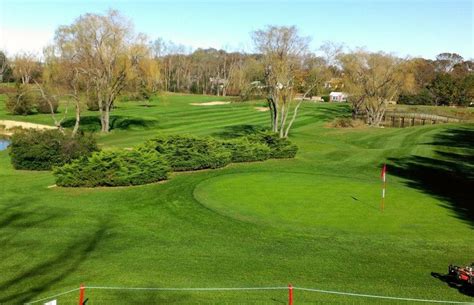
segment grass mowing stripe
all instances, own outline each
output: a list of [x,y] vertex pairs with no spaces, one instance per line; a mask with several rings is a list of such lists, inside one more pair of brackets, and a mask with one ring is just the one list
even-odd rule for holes
[[[290,137],[300,147],[296,159],[230,165],[221,169],[173,175],[166,183],[126,188],[75,189],[46,188],[55,182],[50,172],[13,171],[7,151],[0,152],[0,239],[2,243],[0,271],[0,303],[22,303],[50,295],[47,291],[59,291],[83,282],[90,286],[110,283],[117,286],[236,287],[269,285],[291,281],[298,287],[313,287],[333,291],[361,291],[375,295],[399,295],[411,298],[444,299],[466,302],[473,299],[449,286],[430,273],[443,275],[449,262],[466,263],[474,251],[473,223],[459,205],[460,198],[444,191],[446,185],[462,191],[452,180],[453,172],[466,180],[470,176],[464,169],[468,159],[457,155],[470,156],[469,139],[474,125],[451,124],[399,129],[382,128],[338,129],[325,126],[337,116],[348,116],[348,105],[322,104],[304,104]],[[102,148],[107,149],[115,146],[130,147],[158,134],[183,133],[206,135],[228,131],[227,126],[250,124],[269,125],[268,113],[258,113],[251,108],[259,103],[246,103],[219,107],[194,107],[189,102],[215,101],[216,97],[170,96],[147,108],[135,103],[118,103],[112,114],[118,117],[154,119],[158,123],[145,128],[116,129],[106,135],[98,135]],[[93,304],[141,303],[254,303],[287,302],[286,292],[227,293],[223,294],[174,292],[156,294],[96,293],[87,296]],[[323,295],[300,291],[297,296],[301,302],[349,302],[361,304],[381,302],[368,299],[358,301],[350,296]],[[381,214],[378,208],[380,197],[379,164],[390,161],[386,211]],[[418,174],[422,168],[429,168],[431,176],[443,178],[437,188]],[[25,118],[34,122],[50,121],[49,115],[36,115]],[[24,119],[6,114],[0,97],[0,117]],[[58,298],[61,303],[76,302],[77,296]],[[436,166],[454,163],[449,172]],[[195,192],[200,192],[199,197],[209,208],[194,199]],[[438,154],[450,146],[450,154]],[[89,111],[84,115],[98,115]]]

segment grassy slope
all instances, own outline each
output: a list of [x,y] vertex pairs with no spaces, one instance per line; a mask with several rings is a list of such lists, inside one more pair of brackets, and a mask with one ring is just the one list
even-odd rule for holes
[[[473,126],[438,125],[401,129],[374,129],[340,130],[324,128],[324,122],[348,110],[343,105],[305,105],[291,137],[301,148],[295,160],[272,160],[260,163],[232,165],[224,169],[176,175],[167,183],[127,188],[105,189],[72,189],[46,188],[55,182],[49,171],[36,173],[12,170],[7,152],[0,152],[0,275],[0,303],[19,303],[78,286],[82,281],[89,285],[203,287],[284,285],[289,282],[301,286],[397,296],[468,300],[472,299],[431,276],[430,272],[444,273],[448,263],[472,261],[474,240],[471,210],[459,209],[457,205],[465,202],[463,197],[454,197],[421,183],[416,175],[407,175],[406,162],[415,156],[440,160],[450,157],[435,151],[459,153],[460,172],[469,175],[472,148],[451,143],[441,136],[447,131],[460,130],[461,135],[472,134]],[[238,132],[248,128],[245,124],[265,126],[268,114],[255,111],[250,103],[207,107],[188,106],[190,102],[216,100],[216,97],[182,96],[167,96],[151,103],[153,107],[142,107],[132,103],[122,103],[114,113],[117,119],[113,133],[99,138],[104,147],[114,146],[127,147],[140,143],[158,133],[190,133],[202,135]],[[160,301],[175,303],[215,302],[282,303],[286,301],[286,292],[218,293],[150,293],[89,291],[90,304],[142,304]],[[389,158],[396,176],[389,175],[389,187],[386,211],[382,214],[377,210],[379,202],[379,165]],[[299,292],[295,295],[298,302],[359,302],[364,304],[372,301]],[[30,121],[48,123],[50,119],[46,114],[24,117]],[[85,117],[85,127],[95,128],[97,121]],[[73,303],[76,298],[74,294],[58,300]],[[12,118],[0,110],[0,118]]]

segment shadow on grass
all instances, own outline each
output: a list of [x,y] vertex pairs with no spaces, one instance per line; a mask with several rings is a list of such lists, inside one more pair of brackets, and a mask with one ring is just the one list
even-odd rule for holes
[[352,112],[350,107],[348,104],[344,103],[345,104],[331,105],[329,107],[325,105],[321,107],[318,107],[314,114],[312,115],[319,120],[325,121],[329,121],[334,119],[338,117],[351,117]]
[[464,221],[469,224],[474,228],[474,203],[473,199],[474,181],[474,168],[473,164],[474,156],[474,128],[463,128],[462,127],[449,129],[442,133],[436,135],[433,142],[428,144],[434,146],[435,157],[412,156],[404,158],[390,158],[390,173],[406,179],[409,186],[423,191],[443,201],[443,206],[453,211],[456,217]]
[[[121,130],[140,129],[148,129],[153,127],[157,125],[159,121],[154,120],[138,118],[115,115],[110,116],[110,130],[117,129]],[[80,123],[80,130],[85,131],[93,132],[101,130],[101,124],[99,116],[82,116]],[[62,126],[67,128],[71,128],[75,125],[75,118],[70,118],[63,122]]]
[[440,280],[441,281],[446,283],[449,287],[457,289],[459,292],[465,295],[472,297],[474,297],[474,286],[464,285],[457,282],[454,277],[447,274],[445,275],[439,273],[431,272],[431,276]]
[[260,125],[255,125],[244,124],[240,125],[237,125],[227,126],[223,128],[223,130],[212,134],[212,136],[214,136],[225,139],[229,139],[239,137],[251,135],[255,134],[259,132],[267,131],[268,129]]
[[45,226],[50,221],[57,217],[59,214],[53,211],[49,211],[44,208],[40,211],[39,209],[35,209],[28,211],[25,202],[32,203],[36,201],[37,199],[33,197],[23,197],[20,199],[10,199],[8,206],[0,207],[0,243],[2,246],[3,251],[0,251],[0,262],[16,254],[5,250],[13,243],[16,237],[26,230],[30,228]]
[[361,200],[354,196],[350,196],[353,200],[354,201],[357,203],[359,203],[368,208],[378,211],[380,211],[380,209],[375,207],[370,204],[366,202]]
[[21,253],[37,263],[33,264],[28,262],[26,266],[20,263],[16,275],[10,278],[0,278],[0,304],[6,303],[11,304],[22,304],[35,298],[42,293],[50,289],[55,284],[63,280],[69,275],[79,269],[82,263],[104,239],[104,235],[109,226],[107,222],[102,222],[93,230],[72,242],[63,248],[57,250],[53,256],[44,254],[41,260],[34,254],[38,252],[38,244],[33,240],[19,242],[16,238],[25,230],[37,230],[38,228],[46,230],[51,226],[51,221],[59,216],[59,211],[49,210],[40,210],[24,211],[29,208],[23,203],[14,203],[1,209],[0,216],[0,227],[2,247],[2,262],[9,258],[13,259]]

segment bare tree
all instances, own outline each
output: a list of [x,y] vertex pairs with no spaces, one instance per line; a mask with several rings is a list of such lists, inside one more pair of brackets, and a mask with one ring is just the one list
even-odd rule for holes
[[4,75],[8,68],[8,59],[5,53],[5,52],[0,50],[0,82],[1,84],[4,80]]
[[101,123],[101,132],[108,132],[110,128],[110,115],[116,98],[129,80],[142,57],[146,56],[147,47],[144,36],[135,34],[131,23],[116,11],[110,10],[106,15],[88,14],[80,16],[72,25],[60,27],[56,32],[55,43],[63,56],[77,63],[77,71],[87,79],[87,86],[95,95],[98,101]]
[[337,59],[340,54],[342,54],[345,48],[344,44],[331,41],[324,41],[322,45],[320,46],[319,51],[322,52],[323,57],[328,66],[336,66],[339,64],[338,63]]
[[441,72],[450,73],[456,65],[460,64],[464,61],[463,57],[456,53],[441,53],[436,56],[436,61],[434,62],[436,67],[437,72]]
[[[302,59],[306,54],[308,49],[309,38],[300,36],[296,27],[292,26],[290,27],[268,26],[266,29],[253,32],[252,34],[255,46],[258,51],[263,54],[263,60],[265,67],[265,86],[267,90],[267,99],[270,110],[271,125],[272,131],[277,132],[281,138],[287,137],[290,129],[296,118],[301,101],[295,104],[294,97],[295,76],[297,71],[301,67]],[[288,123],[288,118],[291,112],[294,113]]]
[[349,100],[352,104],[353,114],[357,115],[363,110],[367,115],[367,123],[372,126],[378,126],[383,118],[388,102],[395,100],[403,84],[403,77],[401,59],[385,53],[370,53],[363,50],[359,50],[351,53],[340,55],[339,60],[344,70],[344,81],[345,87],[349,94]]
[[27,84],[32,82],[33,78],[41,73],[41,67],[37,58],[33,53],[20,53],[22,54],[17,54],[14,58],[12,62],[13,75],[16,79],[21,80],[22,84]]
[[[81,111],[81,104],[85,90],[88,84],[88,80],[79,70],[81,65],[72,58],[65,56],[57,46],[51,45],[44,49],[44,63],[43,80],[41,84],[35,81],[38,92],[40,91],[42,98],[49,104],[51,111],[51,115],[55,124],[58,128],[62,129],[62,122],[66,119],[70,102],[74,102],[75,114],[75,122],[72,134],[73,138],[77,134],[80,125]],[[61,117],[58,119],[54,111],[53,106],[56,102],[58,105],[60,100],[64,100],[64,110]]]

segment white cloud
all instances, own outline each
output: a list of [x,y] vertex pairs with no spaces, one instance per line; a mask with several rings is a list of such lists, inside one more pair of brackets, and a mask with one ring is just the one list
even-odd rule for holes
[[47,44],[51,43],[54,37],[54,30],[46,29],[38,29],[14,28],[2,26],[0,30],[0,49],[5,50],[7,54],[12,55],[21,52],[32,52],[41,57],[43,49]]

